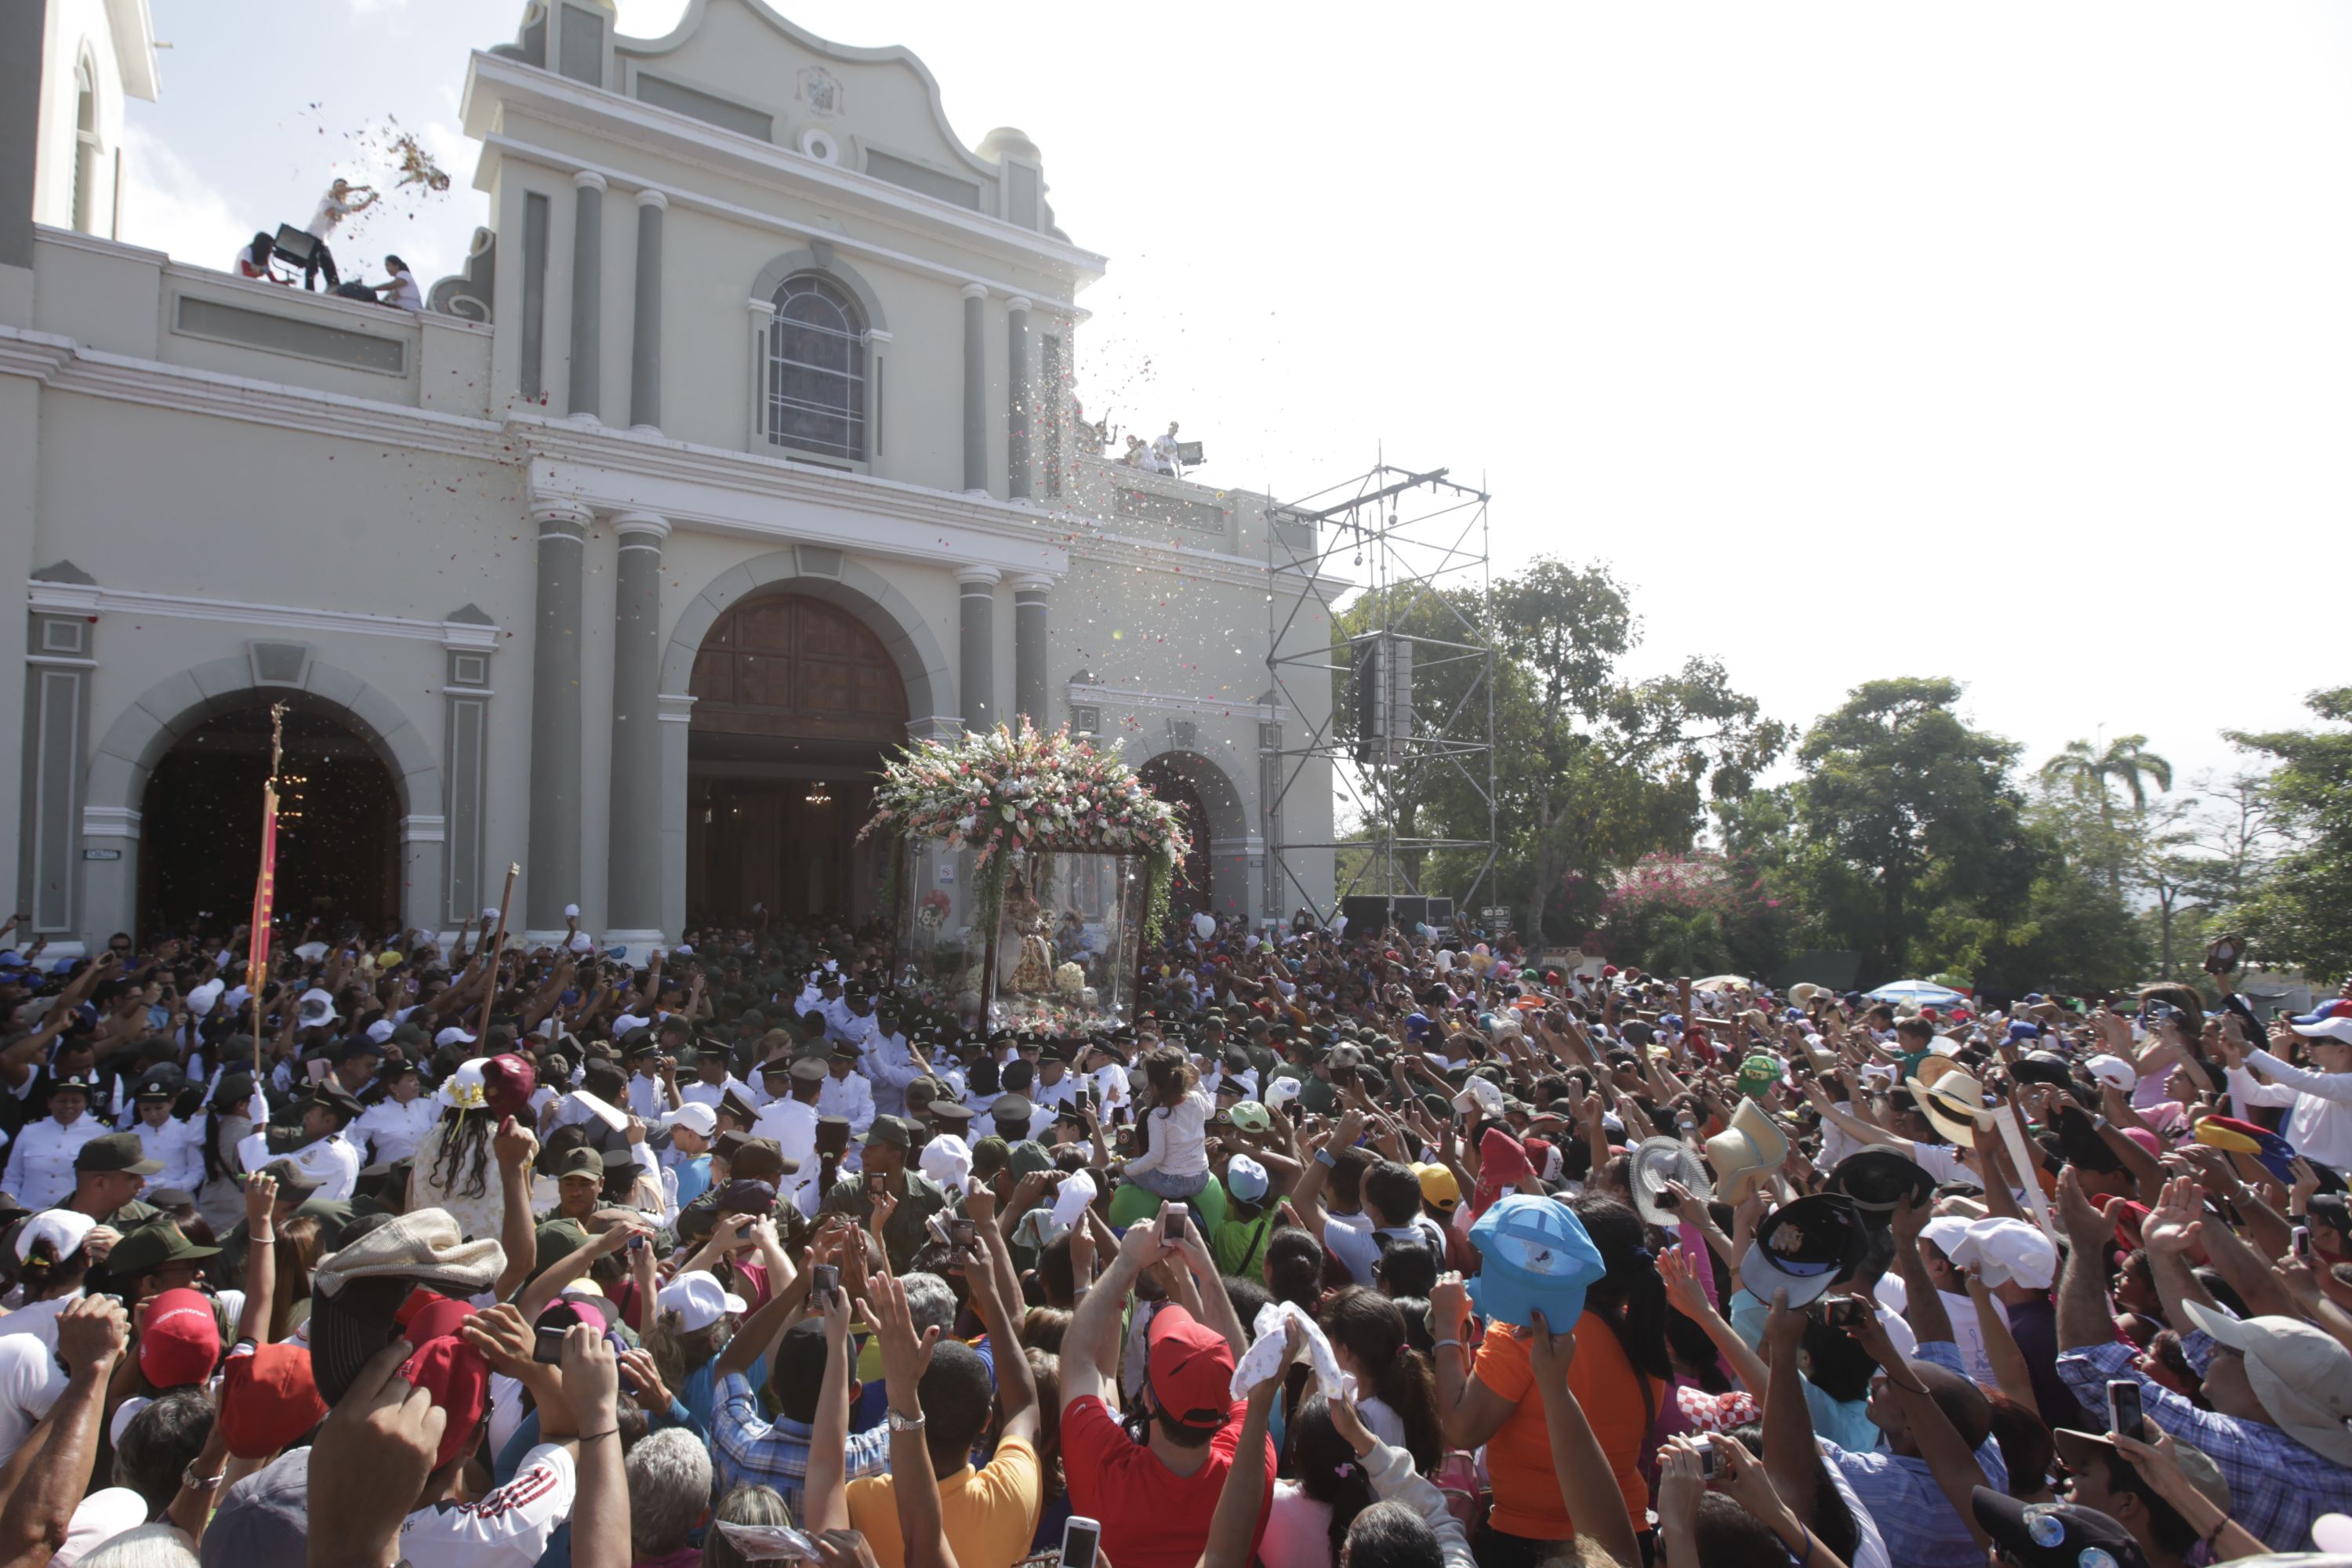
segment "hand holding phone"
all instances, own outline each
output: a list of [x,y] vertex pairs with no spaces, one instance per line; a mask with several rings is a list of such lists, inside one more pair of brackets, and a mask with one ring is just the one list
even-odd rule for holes
[[2128,1379],[2116,1379],[2107,1383],[2107,1401],[2111,1432],[2145,1442],[2148,1439],[2144,1415],[2142,1392],[2137,1382]]
[[831,1264],[818,1264],[812,1267],[811,1300],[821,1307],[836,1297],[840,1288],[838,1266]]
[[1101,1528],[1097,1521],[1088,1518],[1074,1515],[1066,1521],[1057,1568],[1095,1568],[1100,1541]]

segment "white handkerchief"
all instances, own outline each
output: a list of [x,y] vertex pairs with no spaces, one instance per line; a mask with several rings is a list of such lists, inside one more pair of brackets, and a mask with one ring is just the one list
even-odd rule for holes
[[1069,1229],[1076,1226],[1098,1193],[1096,1184],[1089,1172],[1079,1171],[1065,1178],[1052,1208],[1052,1222],[1059,1229]]
[[625,1131],[629,1119],[628,1114],[598,1097],[583,1089],[572,1091],[564,1097],[568,1101],[575,1103],[615,1131]]
[[1464,1090],[1455,1096],[1453,1102],[1456,1110],[1468,1111],[1475,1109],[1490,1120],[1502,1118],[1505,1109],[1505,1097],[1500,1089],[1488,1079],[1482,1077],[1473,1077],[1467,1080]]
[[1263,1102],[1270,1106],[1287,1102],[1297,1098],[1303,1087],[1298,1079],[1290,1078],[1276,1078],[1265,1089]]
[[1254,1341],[1237,1363],[1231,1387],[1233,1399],[1244,1399],[1250,1391],[1282,1369],[1286,1322],[1295,1319],[1305,1325],[1305,1345],[1320,1390],[1328,1398],[1339,1397],[1354,1389],[1354,1379],[1340,1370],[1329,1342],[1314,1320],[1290,1301],[1270,1303],[1259,1310],[1253,1327]]

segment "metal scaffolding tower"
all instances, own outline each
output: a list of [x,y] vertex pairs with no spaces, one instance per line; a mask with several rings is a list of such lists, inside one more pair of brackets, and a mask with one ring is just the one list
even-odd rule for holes
[[[1433,853],[1453,851],[1452,909],[1471,912],[1496,858],[1495,652],[1489,632],[1488,493],[1449,480],[1446,468],[1416,472],[1384,464],[1269,512],[1266,531],[1270,580],[1267,657],[1276,722],[1265,744],[1269,905],[1317,904],[1293,861],[1299,852],[1331,850],[1337,866],[1331,908],[1316,910],[1326,921],[1351,897],[1380,899],[1382,922],[1426,919],[1432,891],[1423,886]],[[1313,840],[1286,836],[1285,803],[1299,787],[1321,787],[1314,759],[1328,762],[1337,798],[1333,837]],[[1470,791],[1473,821],[1483,807],[1484,837],[1440,837],[1420,820],[1420,811],[1438,787]]]

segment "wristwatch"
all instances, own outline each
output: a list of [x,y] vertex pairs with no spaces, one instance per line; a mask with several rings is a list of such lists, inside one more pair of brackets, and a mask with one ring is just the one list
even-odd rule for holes
[[919,1413],[911,1417],[904,1416],[895,1410],[887,1410],[887,1415],[888,1429],[893,1432],[910,1432],[922,1430],[926,1425],[926,1415]]

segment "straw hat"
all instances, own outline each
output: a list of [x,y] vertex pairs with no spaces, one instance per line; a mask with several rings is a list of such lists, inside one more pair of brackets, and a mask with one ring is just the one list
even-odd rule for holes
[[1716,1173],[1716,1199],[1735,1207],[1786,1159],[1790,1147],[1787,1135],[1755,1101],[1742,1099],[1726,1131],[1706,1141],[1707,1162]]
[[[1906,1081],[1920,1110],[1937,1131],[1958,1146],[1974,1147],[1979,1119],[1985,1114],[1984,1092],[1978,1079],[1949,1058],[1929,1058],[1922,1063],[1922,1073]],[[1927,1070],[1941,1062],[1942,1069],[1930,1076]]]

